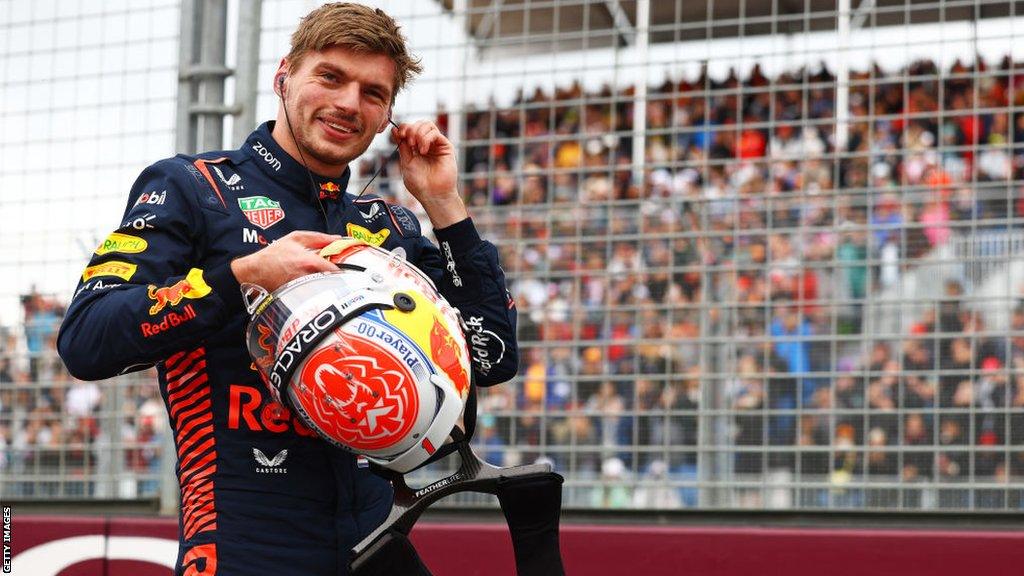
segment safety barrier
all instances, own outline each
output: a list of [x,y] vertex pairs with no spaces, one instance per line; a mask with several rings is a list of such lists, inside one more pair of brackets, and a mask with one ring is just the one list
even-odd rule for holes
[[[802,576],[919,575],[1014,574],[1024,565],[1024,531],[962,530],[891,530],[734,527],[668,527],[570,524],[562,526],[562,549],[568,574],[594,576],[634,573],[649,576],[685,575],[720,576],[743,574]],[[14,515],[12,519],[13,574],[30,576],[168,576],[171,572],[177,549],[177,523],[171,519],[116,518]],[[500,576],[514,574],[512,549],[505,527],[499,524],[423,522],[413,531],[413,541],[436,576]]]

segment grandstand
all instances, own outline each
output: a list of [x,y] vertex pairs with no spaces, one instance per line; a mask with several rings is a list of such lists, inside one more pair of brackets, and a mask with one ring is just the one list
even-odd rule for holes
[[[717,80],[705,74],[647,87],[646,178],[639,184],[630,178],[633,85],[587,93],[577,84],[520,98],[513,106],[466,113],[465,189],[469,201],[485,211],[483,229],[499,241],[521,315],[520,338],[529,358],[520,380],[485,399],[495,427],[483,440],[501,463],[548,456],[580,482],[580,505],[596,501],[586,495],[612,478],[626,485],[653,481],[679,487],[676,504],[696,506],[702,492],[707,506],[1019,508],[1022,496],[1010,480],[1024,474],[1023,386],[1014,375],[1024,361],[1019,339],[990,331],[993,321],[1005,332],[1024,327],[1024,286],[1007,265],[1019,252],[1024,116],[1008,111],[1021,103],[1022,64],[1005,57],[994,63],[957,61],[946,71],[925,59],[886,74],[877,66],[850,73],[851,123],[848,145],[837,151],[832,130],[837,82],[831,70],[791,70],[769,79],[758,66]],[[962,486],[990,484],[983,497]]]

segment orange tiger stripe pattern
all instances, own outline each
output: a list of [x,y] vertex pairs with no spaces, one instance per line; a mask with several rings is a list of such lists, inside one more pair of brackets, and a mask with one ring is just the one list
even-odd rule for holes
[[168,410],[175,435],[177,449],[179,482],[181,487],[182,537],[187,540],[202,532],[215,530],[217,517],[214,501],[215,497],[212,476],[216,471],[216,445],[214,436],[210,390],[206,368],[205,348],[175,354],[165,362],[166,373]]

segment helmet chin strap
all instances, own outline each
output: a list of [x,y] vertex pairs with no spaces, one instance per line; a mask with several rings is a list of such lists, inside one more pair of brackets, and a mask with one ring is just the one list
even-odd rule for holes
[[[562,476],[552,471],[550,464],[535,464],[503,468],[496,467],[480,459],[473,451],[467,437],[455,441],[461,462],[458,471],[416,490],[409,487],[402,474],[372,466],[373,470],[391,481],[394,491],[394,503],[387,519],[352,549],[351,575],[356,576],[381,576],[394,573],[394,566],[416,565],[416,551],[408,541],[408,535],[423,511],[436,501],[459,492],[477,492],[497,495],[511,534],[517,571],[520,576],[564,576],[559,543],[559,528]],[[430,574],[404,569],[403,574]]]

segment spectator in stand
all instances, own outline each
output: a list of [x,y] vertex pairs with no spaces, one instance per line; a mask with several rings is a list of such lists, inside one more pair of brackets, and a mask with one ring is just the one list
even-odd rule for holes
[[542,436],[542,429],[541,420],[537,412],[526,412],[519,415],[510,434],[509,444],[520,447],[518,453],[506,453],[506,464],[511,465],[534,463],[541,455],[540,449]]
[[935,403],[936,388],[933,371],[937,367],[931,356],[931,347],[925,347],[925,341],[917,339],[904,341],[903,377],[900,403],[902,408],[917,409],[933,407]]
[[166,429],[161,413],[159,416],[152,414],[140,414],[137,423],[137,427],[131,439],[134,445],[134,449],[128,452],[127,464],[128,468],[144,476],[138,483],[138,495],[142,497],[157,495],[159,490],[158,481],[159,477],[161,441]]
[[[642,378],[636,380],[632,398],[627,398],[627,414],[620,421],[618,436],[622,451],[616,456],[628,464],[633,465],[633,456],[632,447],[638,445],[644,446],[659,445],[658,441],[665,439],[656,428],[665,424],[664,418],[657,414],[663,402],[663,383],[652,379]],[[648,462],[644,461],[639,463],[639,467],[643,467]]]
[[836,249],[835,255],[840,281],[840,291],[836,296],[836,300],[851,302],[850,306],[844,308],[842,314],[853,333],[860,333],[862,329],[861,323],[863,306],[861,302],[867,294],[868,266],[867,234],[863,229],[864,223],[846,220],[839,227],[844,230],[841,234],[841,239]]
[[[0,358],[0,390],[8,390],[9,387],[3,385],[12,385],[15,381],[11,366],[10,358],[4,356]],[[0,409],[3,409],[2,404],[0,404]],[[10,410],[9,404],[6,409]]]
[[888,448],[892,445],[888,431],[882,427],[872,427],[867,433],[867,471],[869,475],[883,477],[894,478],[898,471],[898,463],[897,454]]
[[586,415],[578,412],[561,415],[550,415],[546,426],[548,451],[547,456],[555,462],[557,470],[578,470],[585,474],[597,472],[601,461],[600,452],[602,452],[599,433],[595,427],[593,420]]
[[93,416],[98,409],[102,395],[101,391],[96,382],[74,379],[72,385],[68,390],[66,394],[64,408],[67,415],[79,418],[85,418]]
[[[857,506],[861,500],[861,493],[846,486],[863,473],[863,464],[862,451],[855,449],[855,440],[853,426],[845,425],[838,425],[835,431],[835,436],[832,442],[834,449],[832,461],[832,471],[830,475],[830,482],[833,487],[831,491],[832,503],[837,506]],[[885,437],[876,434],[873,440],[876,445],[884,445]]]
[[726,393],[730,401],[730,408],[735,411],[733,441],[743,451],[737,451],[734,461],[734,469],[739,474],[760,474],[763,469],[763,456],[761,450],[749,450],[750,447],[762,446],[764,442],[764,419],[765,399],[764,376],[754,355],[747,353],[738,358],[736,377],[726,384]]
[[613,457],[604,460],[601,464],[600,484],[592,490],[590,505],[597,508],[627,508],[633,505],[633,497],[628,485],[630,478],[630,473],[624,462],[618,458]]
[[918,220],[925,225],[924,232],[930,247],[936,247],[945,244],[953,234],[948,224],[950,220],[950,211],[947,203],[942,196],[937,194],[928,199],[926,207],[919,213]]
[[1024,477],[1024,425],[1024,356],[1015,355],[1013,359],[1013,373],[1012,377],[1013,385],[1010,391],[1010,404],[1011,412],[1009,418],[1009,429],[1007,441],[1012,450],[1009,455],[1010,461],[1009,474],[1014,477]]
[[795,306],[777,308],[770,330],[776,355],[783,360],[786,371],[795,375],[797,389],[793,401],[807,404],[822,381],[809,377],[812,370],[812,342],[810,337],[816,332],[805,311]]
[[672,510],[686,506],[690,507],[694,506],[696,502],[687,502],[684,495],[694,491],[685,489],[678,490],[669,486],[670,476],[666,463],[662,460],[654,460],[650,464],[641,479],[641,484],[635,491],[633,495],[633,505],[638,508],[647,509]]
[[57,304],[38,293],[34,287],[29,294],[22,296],[22,303],[24,314],[25,339],[29,355],[29,376],[32,381],[39,381],[41,374],[41,369],[48,360],[47,353],[54,349],[50,344],[57,332],[63,312]]
[[933,434],[923,413],[912,413],[907,416],[904,422],[901,446],[911,449],[903,451],[902,458],[903,462],[901,476],[904,481],[912,482],[919,481],[928,481],[932,480],[934,453],[930,450],[920,450],[920,448],[933,446]]
[[939,481],[953,483],[965,479],[970,475],[970,457],[968,451],[968,439],[958,420],[948,419],[941,421],[938,442],[941,448],[937,455],[936,462]]
[[996,356],[988,356],[981,360],[981,371],[973,385],[970,394],[975,411],[973,426],[976,436],[975,441],[980,449],[975,458],[975,473],[980,476],[995,476],[998,466],[1005,460],[1005,453],[995,448],[1006,444],[1006,425],[1009,394],[1007,374],[1001,361]]
[[771,326],[771,335],[775,340],[773,345],[775,352],[785,363],[786,371],[795,374],[803,374],[810,371],[810,347],[806,337],[813,334],[810,322],[797,307],[790,306],[788,307],[778,307]]
[[882,372],[871,380],[868,386],[867,393],[869,412],[868,423],[869,427],[877,427],[884,431],[887,439],[898,438],[898,424],[899,420],[896,412],[898,408],[899,383],[901,371],[898,360],[890,360],[882,367]]
[[480,416],[477,423],[476,433],[473,440],[473,444],[482,452],[483,459],[489,463],[496,466],[504,466],[506,442],[503,439],[497,427],[497,421],[494,415],[485,413]]
[[816,447],[828,447],[831,433],[829,412],[833,410],[832,395],[827,388],[820,388],[815,393],[809,406],[810,410],[801,416],[800,433],[798,440],[798,445],[812,448],[800,452],[800,470],[802,474],[818,475],[828,472],[828,456],[826,452],[813,449]]
[[598,432],[599,444],[609,453],[604,456],[609,456],[619,449],[619,435],[620,425],[626,406],[626,401],[620,394],[615,383],[610,380],[603,380],[600,384],[597,391],[589,397],[583,407],[584,411],[595,418]]

